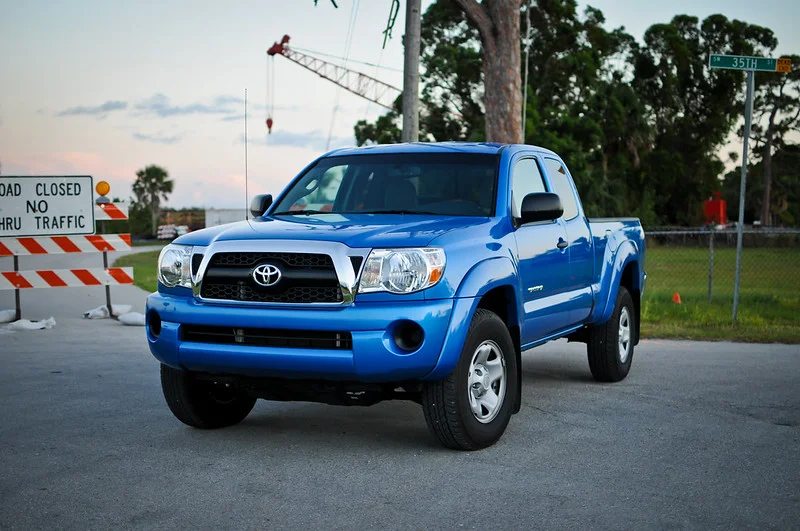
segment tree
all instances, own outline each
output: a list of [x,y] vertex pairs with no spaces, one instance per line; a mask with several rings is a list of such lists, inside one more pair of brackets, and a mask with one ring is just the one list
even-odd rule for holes
[[453,140],[486,141],[483,102],[484,96],[480,37],[477,30],[470,25],[463,10],[452,0],[439,0],[430,6],[423,17],[421,28],[421,63],[424,70],[424,76],[422,86],[420,128],[424,138],[433,141]]
[[481,55],[482,59],[485,89],[484,96],[486,140],[491,142],[518,143],[523,142],[521,117],[522,111],[520,27],[520,7],[522,0],[488,0],[484,3],[479,3],[475,0],[454,0],[465,13],[471,25],[478,30],[482,45]]
[[[589,216],[636,215],[647,226],[666,224],[697,224],[702,218],[702,201],[719,189],[724,166],[718,154],[742,117],[744,74],[734,71],[708,69],[708,54],[767,55],[777,44],[771,30],[714,14],[704,20],[682,15],[648,29],[643,47],[621,28],[607,29],[602,11],[589,7],[579,14],[577,0],[538,0],[519,6],[520,18],[530,19],[531,39],[524,143],[548,147],[563,157],[574,178]],[[422,19],[422,80],[420,130],[423,141],[459,140],[482,141],[490,138],[484,114],[488,107],[487,54],[482,35],[457,0],[438,0],[430,5]],[[359,145],[374,142],[395,142],[399,135],[397,110],[369,123],[360,121],[355,130]],[[488,13],[490,0],[478,5]]]
[[[420,136],[421,141],[437,141],[458,140],[485,141],[484,112],[481,102],[483,98],[483,85],[480,46],[480,40],[477,30],[470,26],[464,13],[454,0],[438,0],[427,9],[421,20],[421,68],[424,74],[421,79]],[[381,116],[374,122],[359,121],[353,128],[358,145],[400,142],[400,98],[398,97],[393,110]]]
[[[800,222],[800,144],[784,144],[776,148],[772,156],[772,179],[771,212],[775,219],[774,225],[797,226]],[[750,223],[761,218],[761,212],[764,182],[759,179],[747,179],[747,186],[745,198],[745,223]],[[738,167],[726,174],[723,184],[723,192],[728,205],[729,217],[735,216],[738,210],[740,187],[740,172],[742,168]],[[765,163],[763,159],[748,167],[748,173],[758,175],[763,173]]]
[[365,120],[359,120],[354,127],[355,138],[358,146],[374,143],[380,144],[397,143],[401,141],[401,131],[397,124],[399,120],[400,114],[399,106],[403,98],[399,95],[394,105],[395,109],[379,117],[374,124],[370,123]]
[[134,193],[136,197],[135,202],[138,205],[145,208],[150,214],[151,225],[150,226],[152,236],[157,236],[158,218],[160,214],[162,201],[166,202],[170,193],[173,191],[174,182],[168,178],[168,174],[166,170],[156,165],[150,165],[141,170],[137,171],[137,178],[132,187]]
[[[796,68],[789,73],[759,74],[754,104],[753,128],[751,136],[756,143],[755,153],[760,154],[763,172],[763,184],[761,200],[760,217],[762,225],[771,225],[775,222],[770,212],[773,208],[771,194],[773,177],[773,154],[775,150],[785,146],[785,138],[791,132],[800,131],[800,71]],[[794,55],[789,57],[795,65],[800,61],[800,56]]]
[[719,177],[725,168],[717,153],[742,115],[744,73],[731,70],[709,69],[707,63],[710,52],[738,55],[767,55],[778,44],[771,30],[718,15],[711,15],[701,22],[695,16],[677,15],[669,24],[654,24],[644,34],[645,45],[635,53],[633,86],[647,110],[647,119],[653,126],[653,148],[642,161],[643,183],[650,188],[656,214],[661,221],[670,224],[696,224],[701,218],[701,202],[719,187]]

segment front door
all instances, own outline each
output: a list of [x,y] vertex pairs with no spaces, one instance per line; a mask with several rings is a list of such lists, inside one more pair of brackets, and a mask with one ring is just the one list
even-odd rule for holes
[[[515,235],[519,259],[519,273],[524,303],[524,318],[521,334],[521,344],[526,345],[552,334],[569,326],[569,301],[567,295],[567,286],[569,271],[569,256],[565,244],[567,236],[563,221],[555,221],[532,223],[516,227]],[[518,159],[513,168],[512,179],[512,215],[515,221],[519,221],[522,201],[526,194],[546,191],[540,167],[536,157]]]
[[564,211],[563,219],[569,251],[569,275],[565,286],[570,296],[570,324],[578,324],[586,320],[591,312],[594,299],[591,286],[594,273],[594,253],[592,237],[586,218],[581,210],[573,184],[564,164],[555,158],[545,157],[544,161],[548,179],[553,190],[560,197]]

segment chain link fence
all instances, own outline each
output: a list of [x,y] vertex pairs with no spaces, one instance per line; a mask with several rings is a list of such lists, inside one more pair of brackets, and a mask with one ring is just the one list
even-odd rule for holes
[[[647,286],[643,302],[643,324],[671,322],[677,326],[682,322],[684,326],[710,326],[731,322],[735,279],[737,234],[735,228],[723,230],[662,227],[645,229],[647,250],[646,258]],[[800,229],[748,228],[744,230],[739,295],[738,321],[758,326],[768,332],[770,328],[790,328],[800,336]]]

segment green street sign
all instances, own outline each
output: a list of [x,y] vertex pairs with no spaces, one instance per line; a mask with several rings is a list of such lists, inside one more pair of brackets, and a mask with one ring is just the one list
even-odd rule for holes
[[791,61],[787,59],[783,59],[756,57],[711,54],[709,60],[709,67],[714,68],[745,70],[779,72],[785,72],[789,71],[791,65]]

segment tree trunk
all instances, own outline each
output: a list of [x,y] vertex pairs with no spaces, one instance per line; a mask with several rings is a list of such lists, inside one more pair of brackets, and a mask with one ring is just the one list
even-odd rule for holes
[[777,109],[777,105],[770,114],[769,120],[765,135],[766,139],[763,156],[764,184],[761,209],[761,222],[762,226],[768,226],[772,225],[770,218],[771,184],[772,154],[773,143],[774,123]]
[[485,106],[486,140],[490,142],[511,143],[522,143],[522,119],[520,10],[521,0],[487,0],[481,5],[475,0],[456,0],[457,4],[464,10],[470,23],[479,30],[482,43],[482,53],[485,93],[484,100]]
[[761,220],[762,226],[768,226],[773,225],[770,218],[771,186],[772,153],[772,141],[771,134],[768,134],[768,138],[765,147],[765,152],[763,156],[764,186],[762,199]]

